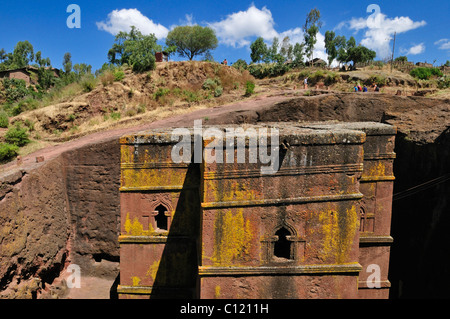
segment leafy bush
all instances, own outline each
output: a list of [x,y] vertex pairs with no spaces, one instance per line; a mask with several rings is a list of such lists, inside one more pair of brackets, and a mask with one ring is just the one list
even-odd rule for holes
[[119,71],[114,72],[114,81],[119,81],[123,80],[124,76],[125,76],[124,72],[119,70]]
[[248,96],[249,96],[254,93],[255,84],[251,81],[247,81],[246,84],[246,88],[245,95]]
[[212,79],[209,78],[205,80],[202,86],[203,89],[209,91],[214,94],[214,97],[218,97],[222,95],[223,91],[223,87],[221,86],[221,82],[219,78]]
[[385,77],[381,75],[373,75],[369,77],[369,78],[366,82],[367,85],[377,84],[375,85],[380,86],[386,85],[387,81],[386,77]]
[[39,102],[33,98],[29,97],[19,102],[11,107],[10,111],[11,115],[16,116],[28,110],[33,110],[39,107]]
[[248,65],[246,61],[242,59],[238,59],[232,66],[237,69],[240,70],[246,70],[248,67]]
[[214,95],[215,97],[219,97],[221,96],[223,92],[223,88],[221,86],[217,87],[214,91]]
[[445,76],[440,78],[439,77],[438,83],[438,87],[439,89],[443,89],[450,88],[450,78],[449,76]]
[[203,89],[206,90],[214,90],[218,87],[221,86],[221,82],[220,79],[216,78],[215,79],[207,78],[204,82],[202,86]]
[[17,101],[29,94],[29,91],[24,80],[12,78],[13,79],[5,78],[4,77],[2,84],[3,84],[4,92],[7,102],[12,103]]
[[324,83],[328,86],[338,82],[340,78],[341,77],[337,74],[333,72],[329,72],[325,78]]
[[3,128],[7,128],[9,124],[9,118],[7,114],[5,114],[7,113],[3,111],[1,112],[0,113],[0,127]]
[[325,72],[322,70],[318,70],[315,72],[309,77],[308,82],[312,84],[315,84],[324,80],[325,78]]
[[162,97],[169,94],[170,93],[170,89],[168,88],[158,88],[158,89],[154,94],[154,96],[155,100],[159,100]]
[[119,112],[112,112],[110,115],[111,119],[115,120],[119,120],[121,117],[121,113]]
[[433,76],[437,76],[441,77],[444,75],[443,74],[439,69],[435,68],[430,68],[421,67],[411,70],[410,75],[419,79],[423,80],[427,80]]
[[184,90],[183,93],[184,96],[186,101],[189,102],[195,102],[199,101],[200,98],[199,98],[198,94],[192,91],[186,90]]
[[96,86],[97,82],[94,76],[92,75],[86,75],[80,80],[80,84],[84,91],[87,92],[91,92]]
[[29,143],[30,141],[27,132],[26,128],[22,127],[18,124],[8,130],[5,136],[5,141],[9,144],[11,144],[20,147],[25,145]]
[[8,161],[18,155],[18,151],[19,147],[15,145],[13,145],[6,143],[1,143],[0,146],[0,162],[4,162]]
[[271,64],[251,64],[248,66],[248,70],[250,74],[256,78],[260,79],[268,77],[274,77],[283,75],[290,70],[290,68],[287,64],[273,63]]

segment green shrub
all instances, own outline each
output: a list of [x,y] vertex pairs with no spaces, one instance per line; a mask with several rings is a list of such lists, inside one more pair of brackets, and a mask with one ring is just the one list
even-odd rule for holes
[[11,115],[16,116],[26,111],[31,110],[37,109],[39,105],[39,102],[33,98],[29,97],[23,100],[22,100],[16,104],[13,105],[10,110]]
[[366,82],[367,86],[368,85],[376,84],[378,86],[382,86],[386,85],[387,81],[386,77],[385,77],[381,75],[373,75],[369,77],[369,78]]
[[322,70],[318,70],[315,72],[309,77],[308,82],[312,84],[314,84],[323,81],[325,78],[325,72]]
[[233,67],[239,70],[246,70],[248,67],[248,65],[246,61],[242,59],[238,59],[235,63],[232,64]]
[[145,104],[139,104],[137,108],[137,112],[138,114],[145,113],[147,109]]
[[114,72],[114,81],[120,81],[124,79],[125,75],[123,71],[117,70],[119,71]]
[[291,70],[289,66],[285,64],[275,63],[271,63],[273,64],[251,64],[248,66],[248,70],[250,74],[256,78],[260,79],[268,77],[274,77],[284,75],[287,71]]
[[5,114],[7,113],[3,111],[1,112],[0,113],[0,127],[3,128],[7,128],[9,124],[9,118],[7,114]]
[[12,79],[7,78],[3,78],[3,92],[8,103],[13,103],[23,98],[29,94],[30,90],[27,88],[26,83],[24,80],[12,78]]
[[221,80],[218,78],[213,79],[209,78],[205,80],[202,86],[202,89],[205,90],[210,91],[211,94],[214,94],[214,97],[218,97],[222,95],[223,91],[223,88],[221,84]]
[[249,96],[254,93],[255,83],[254,83],[251,81],[247,81],[246,84],[246,88],[245,95],[248,96]]
[[328,86],[338,82],[340,78],[341,77],[337,74],[333,72],[329,72],[325,78],[324,83]]
[[26,128],[24,128],[17,124],[13,127],[8,130],[5,136],[5,140],[8,144],[12,144],[20,147],[25,145],[29,143],[30,141],[27,132]]
[[197,93],[192,91],[186,90],[183,91],[184,99],[188,102],[196,102],[200,99]]
[[219,97],[221,96],[223,92],[223,88],[221,86],[217,87],[214,91],[214,95],[215,97]]
[[443,89],[450,88],[450,78],[449,76],[445,76],[438,79],[438,87],[439,89]]
[[115,120],[119,120],[121,117],[121,113],[119,112],[112,112],[110,115],[111,119]]
[[170,89],[168,88],[158,88],[158,89],[154,94],[154,96],[155,100],[159,100],[162,97],[169,94],[170,93]]
[[207,78],[204,82],[202,86],[203,89],[205,90],[209,90],[214,91],[217,87],[221,86],[221,82],[220,79],[216,78],[215,79]]
[[86,75],[80,80],[80,84],[84,91],[85,92],[90,92],[94,89],[95,89],[97,83],[96,79],[92,76]]
[[430,68],[420,67],[412,70],[411,69],[410,75],[419,79],[423,80],[427,80],[431,78],[433,76],[437,76],[441,77],[444,75],[443,74],[439,69],[435,68]]
[[0,146],[0,162],[4,162],[8,161],[18,155],[18,151],[19,147],[15,145],[13,145],[6,143],[1,143]]

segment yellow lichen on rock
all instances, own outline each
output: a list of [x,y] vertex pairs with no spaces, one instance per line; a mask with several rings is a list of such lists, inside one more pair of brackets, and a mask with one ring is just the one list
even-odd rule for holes
[[238,209],[237,213],[233,214],[230,210],[219,216],[215,222],[215,233],[217,245],[215,245],[214,254],[212,260],[215,265],[224,265],[229,266],[235,261],[245,261],[249,256],[250,250],[252,245],[253,233],[250,220],[245,220],[243,213],[243,209]]

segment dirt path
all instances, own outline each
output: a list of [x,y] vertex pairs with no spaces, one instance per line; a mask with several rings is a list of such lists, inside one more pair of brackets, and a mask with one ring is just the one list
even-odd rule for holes
[[37,157],[43,157],[45,162],[53,159],[67,151],[91,144],[99,143],[113,139],[117,139],[122,135],[154,128],[188,126],[193,126],[193,121],[197,119],[204,119],[206,125],[209,120],[216,119],[226,119],[226,116],[234,112],[243,112],[253,110],[261,107],[275,104],[293,97],[295,92],[298,92],[302,90],[294,91],[281,91],[263,94],[253,98],[248,99],[238,102],[211,108],[194,111],[191,113],[170,117],[150,123],[137,126],[98,132],[70,141],[53,146],[43,148],[22,158],[22,162],[20,165],[15,161],[0,166],[0,178],[18,169],[27,170],[33,169],[43,164],[35,162]]

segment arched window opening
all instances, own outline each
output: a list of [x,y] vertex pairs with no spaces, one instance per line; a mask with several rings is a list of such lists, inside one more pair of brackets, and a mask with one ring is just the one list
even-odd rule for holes
[[280,258],[288,259],[292,259],[291,248],[291,241],[289,241],[287,237],[291,235],[289,231],[286,228],[282,227],[274,235],[278,236],[278,240],[274,243],[274,256]]
[[166,215],[167,211],[168,211],[166,207],[160,204],[160,205],[155,208],[155,213],[158,213],[155,215],[156,227],[162,230],[168,230],[168,218]]
[[360,210],[360,232],[364,232],[365,228],[365,212],[363,207],[361,207]]

